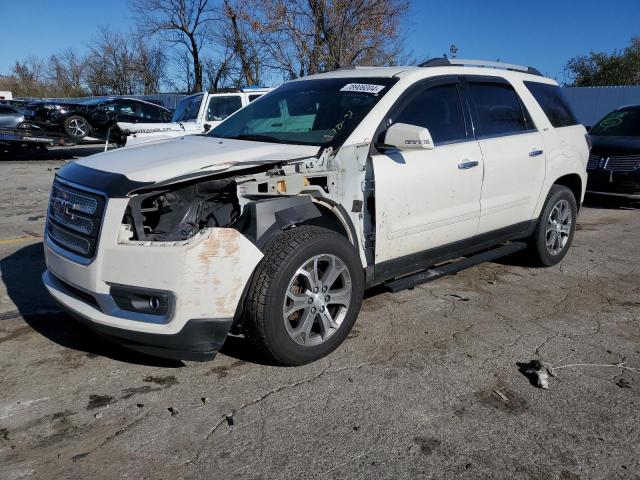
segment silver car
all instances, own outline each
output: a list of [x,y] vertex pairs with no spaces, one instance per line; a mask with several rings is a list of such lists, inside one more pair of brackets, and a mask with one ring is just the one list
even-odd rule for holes
[[19,127],[19,125],[23,123],[25,119],[24,114],[21,110],[8,105],[0,105],[0,128],[5,128],[14,129]]

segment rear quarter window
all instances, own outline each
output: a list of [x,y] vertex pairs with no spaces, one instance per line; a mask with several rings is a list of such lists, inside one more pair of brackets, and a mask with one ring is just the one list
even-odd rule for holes
[[553,127],[557,128],[575,125],[579,123],[575,117],[559,86],[555,85],[541,83],[537,82],[525,81],[524,83],[527,88],[534,97],[548,118]]

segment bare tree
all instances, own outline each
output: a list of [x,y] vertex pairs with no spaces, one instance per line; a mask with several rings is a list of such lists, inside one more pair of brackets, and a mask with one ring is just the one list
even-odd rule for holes
[[49,58],[48,67],[48,78],[51,85],[51,89],[55,91],[55,95],[70,97],[75,97],[82,96],[86,93],[83,84],[86,63],[84,58],[82,58],[72,49],[68,48],[59,54],[54,54]]
[[223,28],[219,29],[218,39],[220,44],[224,45],[234,53],[240,72],[239,82],[248,85],[256,85],[260,83],[261,55],[259,44],[259,40],[256,36],[256,25],[254,12],[250,4],[241,0],[224,0],[224,15],[222,19]]
[[256,13],[256,28],[263,46],[271,59],[271,67],[279,69],[291,78],[356,64],[387,65],[396,61],[402,49],[402,39],[401,22],[409,7],[409,0],[251,0],[253,9]]
[[46,62],[42,59],[34,56],[30,56],[22,61],[16,61],[13,70],[13,76],[16,81],[16,89],[14,89],[17,95],[40,96],[46,96],[49,92],[46,76]]
[[160,92],[160,84],[165,78],[165,74],[168,61],[164,50],[158,45],[151,44],[140,35],[134,40],[135,52],[133,65],[137,73],[143,94],[156,93]]
[[171,60],[177,73],[168,81],[173,90],[190,92],[194,91],[193,80],[194,82],[193,67],[192,60],[188,52],[184,50],[173,53]]
[[104,26],[99,28],[99,34],[89,46],[90,50],[87,60],[87,83],[93,94],[102,95],[106,94],[127,95],[136,93],[137,79],[137,72],[135,66],[135,50],[130,43],[127,37]]
[[234,55],[232,51],[226,50],[219,55],[217,60],[210,58],[205,59],[203,63],[203,72],[206,79],[206,86],[208,91],[216,92],[225,87],[237,77],[236,70],[233,65]]
[[203,77],[202,54],[203,44],[210,35],[210,24],[214,19],[214,9],[208,0],[137,0],[132,2],[132,8],[138,17],[140,29],[147,34],[160,36],[163,40],[171,45],[183,45],[189,53],[191,58],[193,75],[193,91],[201,91],[203,86],[202,81]]

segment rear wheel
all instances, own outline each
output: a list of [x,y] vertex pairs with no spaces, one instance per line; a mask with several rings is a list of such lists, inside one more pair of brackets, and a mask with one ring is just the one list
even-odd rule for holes
[[255,273],[247,298],[244,327],[246,337],[261,351],[279,363],[287,365],[300,365],[319,359],[334,350],[346,337],[354,324],[360,309],[364,289],[363,270],[356,250],[344,237],[330,230],[313,226],[301,226],[285,231],[274,238],[266,248],[265,255]]
[[561,185],[553,185],[550,190],[530,242],[529,254],[531,258],[538,266],[552,266],[560,262],[568,251],[572,242],[576,226],[577,214],[577,203],[573,193],[569,188]]
[[65,119],[64,123],[64,127],[66,134],[70,137],[75,140],[80,140],[86,137],[90,132],[91,128],[88,122],[84,117],[77,115],[72,115]]

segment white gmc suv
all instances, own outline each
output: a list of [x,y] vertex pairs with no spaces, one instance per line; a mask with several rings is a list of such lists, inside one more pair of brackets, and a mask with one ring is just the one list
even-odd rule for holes
[[257,348],[281,364],[296,365],[316,360],[332,351],[344,340],[357,318],[365,289],[377,284],[394,292],[524,248],[539,265],[550,266],[560,261],[569,250],[586,184],[586,165],[589,151],[585,128],[575,120],[556,83],[531,68],[487,62],[434,59],[416,67],[348,68],[291,81],[245,107],[206,134],[177,138],[100,154],[67,165],[57,173],[51,192],[44,245],[47,269],[42,276],[47,289],[61,305],[100,334],[130,348],[160,356],[191,360],[211,360],[230,333],[243,335]]

